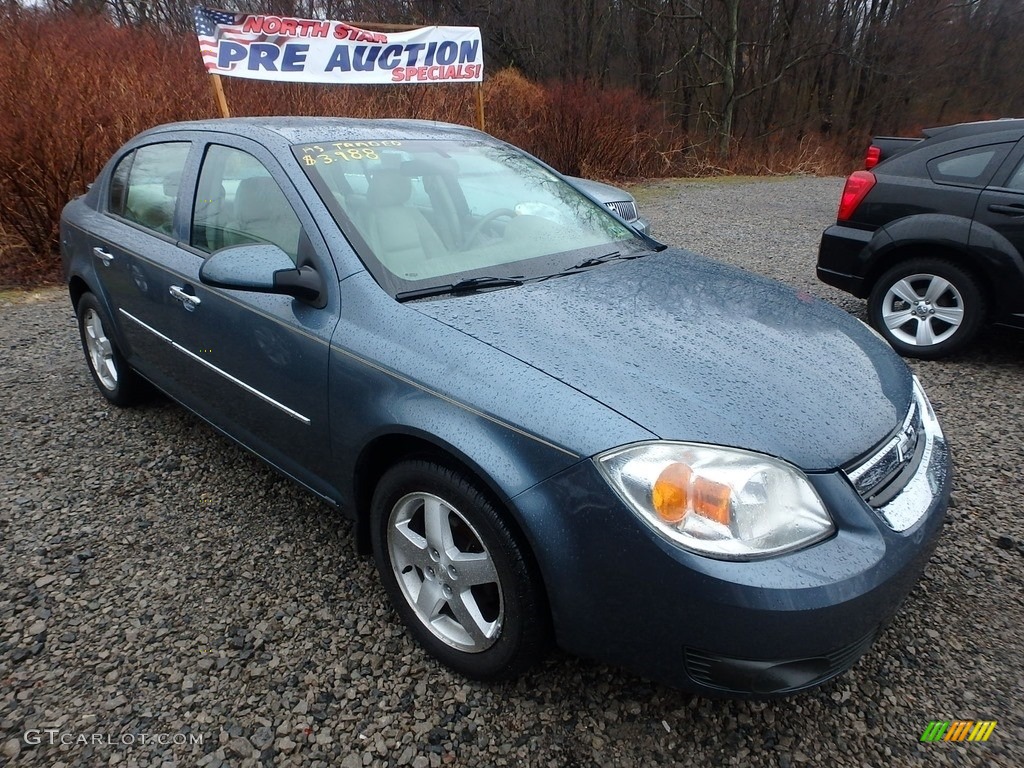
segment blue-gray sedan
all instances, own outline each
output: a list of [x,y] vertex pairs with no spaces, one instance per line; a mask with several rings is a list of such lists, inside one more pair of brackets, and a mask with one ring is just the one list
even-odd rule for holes
[[155,386],[355,520],[357,545],[374,554],[384,585],[407,628],[430,653],[464,675],[482,679],[508,678],[538,660],[552,639],[568,651],[624,665],[663,682],[705,692],[779,694],[817,685],[852,666],[918,579],[935,541],[948,500],[950,477],[947,445],[924,391],[899,358],[862,323],[804,293],[650,240],[552,169],[513,147],[471,129],[428,122],[269,118],[172,124],[144,132],[115,154],[88,193],[65,207],[61,235],[63,259],[88,365],[100,392],[115,405],[129,405]]

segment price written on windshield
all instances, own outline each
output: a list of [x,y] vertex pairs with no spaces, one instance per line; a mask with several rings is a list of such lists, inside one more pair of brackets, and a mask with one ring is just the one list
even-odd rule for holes
[[399,147],[403,144],[399,141],[359,141],[355,142],[337,142],[326,146],[316,145],[306,146],[302,148],[303,153],[302,162],[308,166],[313,166],[319,163],[328,164],[339,161],[380,160],[377,149]]

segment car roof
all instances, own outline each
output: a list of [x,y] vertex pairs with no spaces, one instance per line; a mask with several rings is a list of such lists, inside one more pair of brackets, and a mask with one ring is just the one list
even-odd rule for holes
[[148,137],[165,132],[184,131],[216,132],[247,137],[268,145],[370,140],[407,140],[470,139],[497,143],[495,139],[480,131],[456,124],[425,120],[401,119],[370,119],[296,116],[292,117],[260,117],[226,118],[180,122],[158,126],[143,133],[138,138]]
[[924,136],[930,139],[935,138],[945,141],[963,137],[993,133],[1010,132],[1024,133],[1024,119],[1015,118],[1011,119],[1002,119],[963,123],[924,129],[922,132]]

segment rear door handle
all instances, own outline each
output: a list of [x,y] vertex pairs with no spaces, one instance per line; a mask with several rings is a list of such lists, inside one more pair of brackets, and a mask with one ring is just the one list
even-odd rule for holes
[[993,204],[988,206],[988,210],[991,212],[1014,216],[1024,216],[1024,205],[1018,204],[1009,205]]
[[200,305],[201,301],[199,297],[192,294],[187,293],[179,286],[172,285],[169,289],[169,294],[174,298],[183,302],[186,309],[192,310]]
[[93,254],[102,261],[105,266],[109,266],[114,259],[113,254],[107,252],[97,246],[92,249]]

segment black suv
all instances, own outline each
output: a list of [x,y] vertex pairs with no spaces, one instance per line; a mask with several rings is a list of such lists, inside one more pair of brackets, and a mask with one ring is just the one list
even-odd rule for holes
[[869,321],[901,355],[934,359],[962,349],[987,321],[1024,330],[1024,118],[960,124],[925,130],[923,138],[875,138],[867,153],[865,167],[848,177],[841,199],[836,223],[823,233],[816,272],[820,280],[867,300]]

